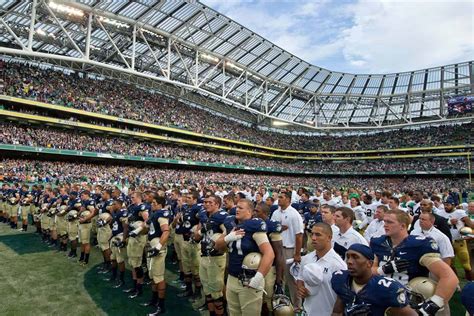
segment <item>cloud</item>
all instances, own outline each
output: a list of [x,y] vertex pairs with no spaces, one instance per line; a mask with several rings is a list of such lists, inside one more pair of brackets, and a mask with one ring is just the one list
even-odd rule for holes
[[344,59],[352,66],[355,71],[370,72],[393,72],[418,69],[469,60],[474,56],[473,11],[474,5],[471,1],[457,2],[416,1],[412,2],[376,1],[361,1],[347,8],[348,12],[353,17],[354,25],[344,30],[340,39],[342,43]]
[[474,56],[474,24],[472,16],[474,5],[473,1],[445,1],[427,0],[399,1],[377,0],[299,1],[227,1],[207,0],[206,4],[293,54],[315,65],[337,71],[359,73],[382,73],[412,70],[469,60]]

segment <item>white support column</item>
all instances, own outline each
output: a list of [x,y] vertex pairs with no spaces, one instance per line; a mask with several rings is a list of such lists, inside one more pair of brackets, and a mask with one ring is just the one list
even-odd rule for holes
[[134,70],[135,68],[135,63],[136,41],[136,25],[133,26],[132,41],[132,52],[131,65],[131,69]]
[[88,61],[90,57],[90,46],[91,38],[92,20],[92,15],[94,15],[90,12],[88,15],[86,35],[85,50],[85,57]]
[[168,54],[167,55],[167,79],[170,80],[171,80],[171,38],[169,37],[168,36],[167,47],[168,45],[167,50]]
[[31,51],[32,49],[33,40],[33,36],[35,31],[34,29],[36,18],[36,12],[37,0],[33,0],[32,3],[31,16],[29,32],[28,39],[28,50]]
[[150,51],[158,67],[160,68],[162,75],[168,79],[169,79],[169,72],[164,70],[161,65],[155,53],[149,44],[146,38],[141,29],[138,30],[145,43]]
[[112,38],[108,32],[105,28],[100,20],[101,19],[96,19],[99,25],[104,32],[107,36],[112,45],[127,67],[127,68],[131,69],[130,65],[125,58],[118,47],[116,45]]
[[223,60],[222,69],[222,97],[226,96],[225,95],[225,74],[226,62],[227,61]]
[[199,76],[199,51],[196,50],[195,55],[195,86],[197,86],[199,81],[198,82]]
[[24,50],[28,49],[27,48],[23,43],[17,36],[14,32],[2,18],[0,18],[0,23],[5,27],[8,32],[22,48]]

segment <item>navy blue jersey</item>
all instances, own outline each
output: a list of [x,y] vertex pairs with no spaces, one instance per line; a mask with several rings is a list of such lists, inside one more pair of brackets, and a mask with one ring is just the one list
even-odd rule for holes
[[304,218],[303,223],[304,221],[306,231],[311,232],[312,228],[314,224],[322,222],[322,216],[320,212],[313,213],[309,212],[307,212],[304,214]]
[[200,223],[202,224],[206,223],[208,219],[208,215],[206,210],[203,208],[202,208],[198,211],[198,215]]
[[466,284],[462,290],[461,295],[461,299],[462,303],[466,309],[469,314],[470,315],[474,315],[474,281],[471,281]]
[[63,194],[65,195],[60,195],[59,198],[61,201],[61,205],[68,205],[69,199],[69,195],[67,194]]
[[235,216],[236,214],[236,207],[233,207],[227,210],[227,211],[229,215]]
[[129,224],[130,224],[137,221],[144,221],[144,219],[142,216],[142,212],[147,212],[148,210],[145,204],[141,203],[142,204],[133,204],[128,207],[128,218]]
[[269,217],[271,218],[274,212],[275,211],[280,207],[277,205],[272,205],[271,207],[270,205],[270,210],[269,214],[270,212]]
[[86,209],[88,209],[89,206],[93,206],[95,209],[96,205],[95,200],[93,199],[89,199],[87,200],[83,200],[82,202],[82,206]]
[[182,223],[178,224],[176,227],[176,233],[182,234],[185,241],[189,240],[191,236],[191,228],[199,223],[199,216],[201,208],[199,207],[195,207],[198,205],[189,206],[185,205],[187,206],[183,206],[181,210],[182,214]]
[[391,277],[405,285],[412,279],[416,277],[428,277],[429,271],[426,267],[422,266],[419,262],[421,257],[429,253],[434,253],[439,254],[438,244],[433,239],[422,236],[416,236],[410,235],[394,248],[392,248],[392,244],[390,238],[385,235],[373,238],[370,240],[370,246],[374,253],[377,257],[379,262],[380,267],[390,260],[399,259],[403,259],[408,260],[411,264],[407,271],[399,273],[394,273]]
[[56,197],[52,197],[51,199],[49,196],[46,203],[48,203],[48,207],[50,207],[57,202],[58,198]]
[[275,233],[281,233],[282,229],[282,227],[280,221],[272,220],[269,218],[268,217],[265,221],[267,229],[267,235],[270,236],[270,234]]
[[214,249],[215,240],[212,238],[214,234],[220,233],[220,234],[224,233],[220,226],[224,224],[227,217],[229,216],[227,212],[223,210],[221,210],[209,216],[206,216],[207,220],[202,223],[201,232],[202,236],[201,243],[201,250],[202,256],[209,256],[222,255],[218,251]]
[[114,201],[113,199],[109,199],[105,201],[102,200],[101,203],[99,210],[99,214],[106,213],[110,213],[110,211],[106,208],[110,208],[112,205]]
[[122,209],[121,211],[115,212],[111,214],[112,216],[111,229],[112,227],[112,235],[115,236],[121,233],[123,233],[123,226],[122,219],[124,219],[126,218],[128,214],[126,209]]
[[263,232],[267,232],[266,222],[258,218],[254,218],[238,223],[235,218],[235,216],[228,216],[224,223],[227,233],[228,233],[233,229],[244,229],[245,233],[243,238],[234,242],[232,242],[228,245],[229,249],[229,260],[228,273],[237,278],[242,272],[242,263],[245,256],[252,252],[260,252],[259,248],[253,237],[253,233]]
[[72,209],[78,210],[80,210],[75,207],[76,204],[80,204],[82,205],[81,199],[78,197],[74,199],[69,199],[68,205],[69,209],[70,210],[74,210]]
[[310,201],[308,199],[308,201],[296,203],[292,203],[291,206],[297,210],[300,214],[305,214],[309,212],[310,212],[310,208],[315,205]]
[[334,291],[344,304],[344,315],[351,315],[351,311],[356,309],[356,305],[367,305],[370,309],[371,313],[365,315],[380,316],[384,316],[387,309],[391,307],[397,308],[401,308],[408,305],[408,300],[406,290],[402,284],[393,279],[380,276],[373,276],[364,287],[356,293],[353,289],[352,285],[353,281],[347,270],[341,271],[341,270],[334,273],[331,280],[331,284]]
[[163,209],[154,212],[147,221],[147,225],[149,225],[148,236],[148,238],[150,241],[155,238],[160,238],[163,233],[159,221],[160,218],[165,218],[169,224],[171,214],[169,210],[165,209]]

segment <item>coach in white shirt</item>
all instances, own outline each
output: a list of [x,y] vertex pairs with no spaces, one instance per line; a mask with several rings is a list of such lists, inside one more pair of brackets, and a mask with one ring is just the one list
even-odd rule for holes
[[[303,243],[304,224],[301,215],[291,205],[291,199],[292,191],[286,191],[280,193],[278,196],[278,201],[279,209],[273,212],[272,219],[280,222],[282,226],[282,230],[281,234],[283,246],[283,252],[286,260],[292,258],[294,262],[301,263],[301,250]],[[296,283],[290,272],[290,265],[285,265],[285,282],[289,288],[291,299],[295,309],[301,308],[301,300],[297,295]]]
[[335,271],[347,269],[347,265],[337,253],[332,248],[332,231],[331,226],[325,223],[317,223],[312,228],[311,238],[315,251],[309,253],[302,258],[300,269],[297,279],[298,291],[298,296],[304,299],[303,307],[307,315],[312,315],[331,316],[337,296],[333,290],[331,284],[332,275]]
[[335,225],[339,228],[340,232],[335,239],[334,250],[342,257],[340,258],[345,258],[345,254],[347,250],[352,244],[356,243],[360,243],[368,246],[367,242],[363,236],[352,228],[352,223],[355,217],[354,212],[350,208],[344,207],[340,207],[336,209],[334,216]]
[[364,234],[364,238],[368,241],[366,242],[370,243],[371,238],[378,237],[384,235],[385,235],[384,223],[383,218],[386,211],[388,211],[388,207],[384,205],[378,205],[374,215],[374,219],[369,225],[365,231]]
[[432,238],[438,245],[440,253],[441,259],[450,265],[451,261],[454,256],[454,250],[450,240],[447,236],[435,227],[434,226],[435,221],[435,217],[433,213],[429,212],[422,212],[419,217],[418,224],[419,222],[419,229],[415,228],[411,233],[411,235],[421,235]]

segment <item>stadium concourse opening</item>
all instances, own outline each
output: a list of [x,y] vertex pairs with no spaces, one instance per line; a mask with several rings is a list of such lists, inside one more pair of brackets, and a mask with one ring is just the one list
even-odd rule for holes
[[198,1],[4,0],[0,4],[0,315],[252,315],[458,315],[473,314],[474,214],[474,192],[472,183],[474,136],[474,63],[444,59],[441,66],[382,74],[355,74],[325,69],[305,61],[245,27],[246,21],[236,21]]

